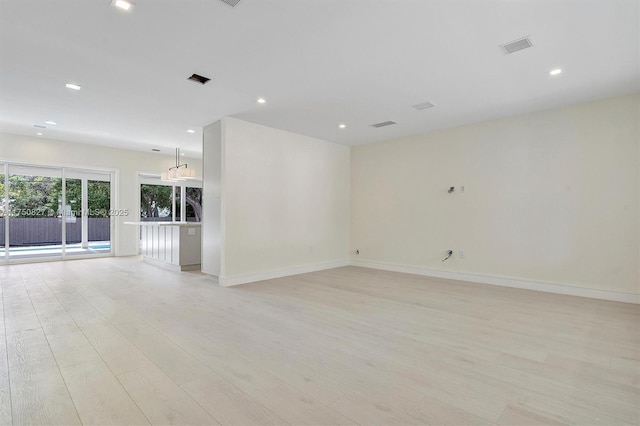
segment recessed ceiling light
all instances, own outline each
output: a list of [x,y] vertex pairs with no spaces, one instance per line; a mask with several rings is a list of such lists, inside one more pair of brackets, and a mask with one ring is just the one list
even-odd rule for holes
[[346,128],[346,124],[342,123],[337,126],[342,129]]
[[43,133],[39,132],[37,132],[36,135],[41,136],[43,136]]
[[549,70],[549,75],[551,76],[555,76],[561,74],[563,69],[557,68],[550,71]]
[[111,5],[120,9],[127,11],[131,9],[134,5],[134,3],[128,0],[112,0]]
[[181,156],[185,156],[185,153],[181,153]]
[[49,121],[45,121],[46,124],[53,125],[57,125],[57,123],[53,121],[47,120]]
[[185,131],[188,133],[195,133],[195,130],[189,129]]
[[66,86],[67,88],[75,90],[80,90],[81,88],[81,86],[75,84],[69,83],[67,83]]
[[266,103],[266,100],[263,98],[258,98],[257,101],[258,103],[262,104]]

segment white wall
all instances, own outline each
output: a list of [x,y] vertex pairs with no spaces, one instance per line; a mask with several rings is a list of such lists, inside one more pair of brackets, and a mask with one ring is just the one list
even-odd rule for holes
[[[175,156],[108,148],[96,145],[72,143],[48,139],[0,133],[0,162],[5,161],[68,166],[109,169],[115,169],[118,173],[117,199],[118,204],[116,208],[129,210],[130,215],[126,217],[122,216],[117,218],[115,252],[117,256],[138,255],[137,229],[131,225],[124,225],[123,221],[139,221],[139,210],[140,204],[137,184],[138,172],[154,173],[158,174],[175,164]],[[194,168],[197,176],[201,176],[201,161],[188,159],[189,166]]]
[[222,247],[223,237],[221,193],[222,189],[222,171],[223,125],[221,120],[206,126],[203,130],[203,158],[206,162],[206,166],[203,171],[203,202],[202,235],[207,237],[202,239],[201,268],[204,273],[218,277],[222,276],[222,258],[223,254]]
[[[350,149],[344,146],[231,118],[225,117],[222,121],[222,224],[223,242],[220,284],[228,285],[311,270],[348,264],[349,228]],[[215,166],[218,154],[206,147],[209,143],[205,132],[205,147],[204,164],[207,169],[210,161]],[[203,209],[207,209],[210,201],[205,181],[205,196]],[[218,237],[204,232],[203,239]],[[203,257],[210,256],[205,242]]]
[[[639,97],[634,95],[499,120],[353,148],[351,156],[351,247],[353,260],[390,269],[399,266],[422,267],[426,271],[446,271],[516,279],[614,292],[640,294],[639,205],[640,184],[639,169]],[[456,250],[456,256],[447,262],[440,261],[447,249]],[[452,195],[446,192],[450,186],[458,187]],[[457,251],[463,249],[465,257],[459,259]],[[460,194],[460,185],[465,185],[465,192]]]

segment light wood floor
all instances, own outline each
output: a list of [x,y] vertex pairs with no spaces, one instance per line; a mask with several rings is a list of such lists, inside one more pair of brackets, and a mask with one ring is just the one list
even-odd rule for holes
[[450,281],[348,267],[230,288],[220,288],[198,273],[173,273],[142,263],[139,258],[100,259],[0,267],[2,295],[0,341],[0,424],[331,424],[456,424],[525,424],[638,424],[640,395],[640,307],[633,305]]

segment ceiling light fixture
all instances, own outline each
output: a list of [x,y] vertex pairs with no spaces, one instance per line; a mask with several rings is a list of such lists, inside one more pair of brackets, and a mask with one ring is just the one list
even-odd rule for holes
[[346,128],[346,124],[342,123],[337,126],[341,129],[342,129]]
[[265,104],[266,102],[267,101],[263,98],[258,98],[257,101],[257,103],[261,104]]
[[43,133],[39,132],[37,132],[36,135],[41,136],[43,136]]
[[134,5],[134,3],[128,0],[112,0],[111,5],[118,8],[122,10],[129,11]]
[[46,124],[53,125],[57,125],[57,123],[53,121],[47,120],[49,121],[45,121]]
[[71,83],[67,83],[66,86],[67,88],[75,90],[80,90],[81,88],[81,86]]
[[195,174],[193,169],[189,169],[186,163],[180,164],[180,148],[176,148],[176,165],[172,167],[166,172],[161,172],[161,180],[164,181],[176,182],[177,181],[182,181],[195,178]]
[[195,133],[195,130],[191,129],[186,130],[187,133]]
[[549,75],[552,76],[556,76],[561,74],[563,69],[557,68],[550,71],[549,70]]

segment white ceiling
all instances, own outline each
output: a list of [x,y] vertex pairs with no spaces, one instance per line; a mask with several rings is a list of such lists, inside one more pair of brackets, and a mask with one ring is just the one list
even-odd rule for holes
[[[50,119],[59,123],[44,130],[42,137],[146,150],[157,147],[170,154],[178,145],[194,156],[201,150],[201,128],[226,115],[343,144],[356,145],[505,116],[639,91],[640,71],[639,1],[627,0],[242,0],[234,9],[219,0],[135,0],[136,6],[129,14],[112,7],[109,0],[0,0],[0,131],[30,135],[39,131],[32,126]],[[526,35],[533,37],[535,47],[507,56],[497,46]],[[194,72],[213,79],[204,87],[186,79]],[[410,106],[428,100],[437,107],[419,112]],[[369,125],[394,119],[398,125],[377,129]],[[84,87],[78,93],[64,87],[68,81]],[[548,70],[559,67],[565,72],[550,78]],[[268,99],[265,105],[256,104],[258,96]],[[336,127],[344,121],[346,129]]]

